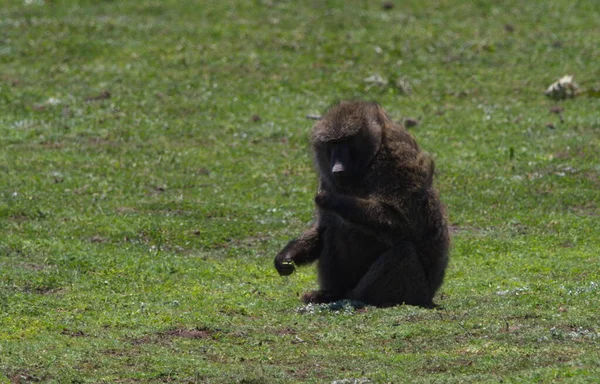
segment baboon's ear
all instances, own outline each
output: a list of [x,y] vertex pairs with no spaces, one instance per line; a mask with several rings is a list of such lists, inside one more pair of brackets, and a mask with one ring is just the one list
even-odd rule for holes
[[379,105],[377,105],[377,121],[382,127],[385,126],[388,121],[392,121],[390,117],[383,107]]
[[376,104],[374,108],[369,111],[370,119],[371,123],[369,125],[369,135],[371,140],[376,142],[375,148],[377,151],[379,144],[382,134],[382,132],[389,123],[389,118],[386,112],[380,105]]

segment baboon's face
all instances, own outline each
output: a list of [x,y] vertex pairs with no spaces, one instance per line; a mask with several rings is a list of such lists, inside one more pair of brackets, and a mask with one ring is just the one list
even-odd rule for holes
[[358,134],[338,140],[326,142],[321,144],[319,150],[321,154],[320,158],[322,175],[327,177],[337,186],[341,188],[351,187],[360,181],[364,176],[368,169],[369,164],[377,149],[377,145],[369,135],[365,135],[360,130]]
[[328,112],[313,128],[311,139],[316,161],[321,178],[324,184],[344,189],[356,186],[366,174],[371,163],[382,143],[382,131],[386,123],[385,112],[375,104],[366,103],[342,103]]
[[350,142],[347,141],[343,142],[336,142],[328,143],[328,148],[327,152],[329,160],[329,167],[331,179],[336,185],[342,188],[351,185],[353,180],[360,178],[360,159],[356,147]]

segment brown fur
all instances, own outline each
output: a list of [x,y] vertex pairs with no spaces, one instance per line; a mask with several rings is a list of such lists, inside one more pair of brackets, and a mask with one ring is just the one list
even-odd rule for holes
[[[315,224],[298,238],[289,243],[275,258],[275,266],[281,275],[293,274],[294,265],[302,265],[318,260],[320,290],[304,294],[304,302],[324,303],[344,299],[359,300],[371,305],[388,306],[404,303],[429,307],[436,292],[442,283],[448,260],[449,236],[444,208],[433,185],[434,163],[430,156],[421,150],[412,136],[402,127],[394,123],[380,106],[374,103],[356,102],[342,102],[331,109],[313,128],[311,142],[320,179],[320,189],[315,199],[317,207]],[[344,173],[343,183],[334,177],[333,164],[338,158],[335,151],[349,155],[340,155],[343,164],[353,171]]]

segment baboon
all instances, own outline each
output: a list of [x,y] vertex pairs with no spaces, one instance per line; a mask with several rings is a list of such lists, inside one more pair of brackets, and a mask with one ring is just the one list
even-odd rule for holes
[[313,127],[311,139],[315,165],[319,175],[319,190],[315,198],[316,208],[315,224],[296,239],[291,241],[275,258],[275,266],[280,275],[290,275],[299,266],[318,260],[319,290],[306,293],[303,297],[304,303],[326,303],[344,299],[356,300],[372,305],[383,307],[404,304],[432,307],[434,295],[442,283],[448,262],[449,236],[445,210],[433,185],[434,163],[431,157],[420,149],[415,140],[405,128],[393,122],[381,106],[375,103],[361,102],[342,102],[332,108]]

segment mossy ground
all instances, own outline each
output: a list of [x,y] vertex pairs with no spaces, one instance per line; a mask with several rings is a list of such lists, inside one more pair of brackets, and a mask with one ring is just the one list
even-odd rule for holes
[[[368,379],[372,382],[462,383],[469,382],[598,382],[600,378],[600,161],[600,102],[593,91],[562,102],[544,97],[546,87],[565,74],[573,74],[582,89],[600,88],[600,8],[595,1],[404,1],[387,10],[378,1],[34,1],[0,1],[0,379],[16,382],[328,382],[345,379]],[[305,267],[286,279],[277,276],[271,260],[281,247],[310,223],[316,184],[307,141],[311,121],[305,116],[319,113],[336,100],[349,98],[377,100],[397,119],[412,118],[420,122],[410,130],[437,161],[437,185],[448,208],[453,230],[451,264],[434,311],[407,306],[383,309],[297,311],[300,293],[316,286],[314,269]]]

